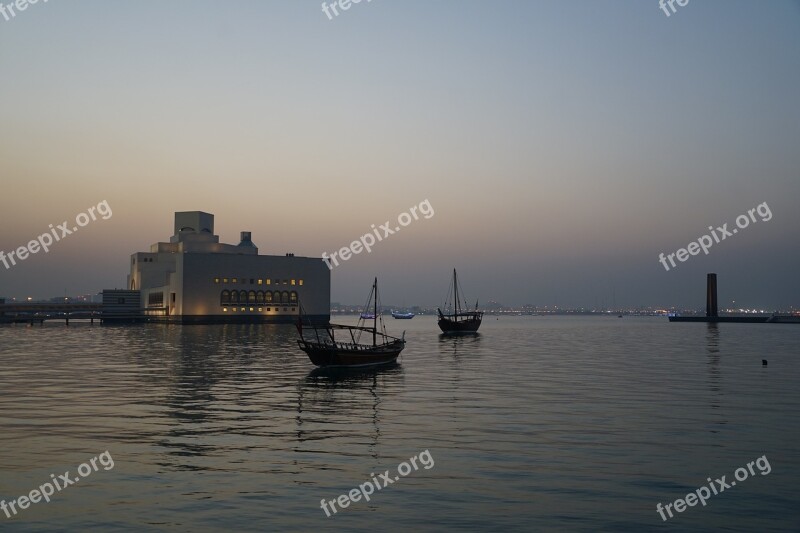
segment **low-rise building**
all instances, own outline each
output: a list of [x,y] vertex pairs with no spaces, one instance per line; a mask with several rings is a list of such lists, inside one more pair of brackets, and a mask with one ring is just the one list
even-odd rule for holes
[[302,305],[307,319],[316,322],[327,322],[330,317],[330,270],[321,258],[297,257],[292,254],[277,256],[259,254],[249,232],[241,232],[241,242],[237,245],[220,243],[214,232],[214,214],[197,211],[175,213],[174,235],[168,241],[152,244],[149,252],[139,252],[131,255],[131,271],[128,277],[128,289],[141,292],[141,307],[147,316],[182,323],[207,323],[246,322],[283,323],[296,322]]

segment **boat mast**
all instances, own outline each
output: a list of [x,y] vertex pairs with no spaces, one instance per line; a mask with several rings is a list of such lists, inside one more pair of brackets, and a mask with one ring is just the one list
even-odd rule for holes
[[374,323],[373,328],[373,347],[376,347],[376,341],[377,319],[377,300],[378,296],[377,291],[377,277],[375,277],[374,282],[373,288],[374,296],[374,308],[373,319]]
[[455,319],[457,322],[460,308],[458,290],[457,275],[455,267],[454,270],[454,274],[453,278],[454,288],[454,292],[456,304],[455,309]]

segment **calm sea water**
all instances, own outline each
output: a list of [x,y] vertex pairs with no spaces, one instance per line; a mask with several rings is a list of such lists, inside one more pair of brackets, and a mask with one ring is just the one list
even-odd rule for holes
[[[799,531],[800,428],[800,327],[790,325],[670,324],[663,318],[487,317],[478,338],[441,338],[432,317],[417,316],[413,321],[387,321],[391,334],[407,329],[408,344],[399,366],[379,371],[344,374],[318,374],[296,346],[291,326],[160,326],[112,327],[60,325],[0,327],[0,498],[13,500],[68,470],[74,478],[78,465],[107,450],[114,460],[113,469],[98,471],[11,519],[0,513],[0,529],[12,531],[99,530],[110,531],[390,531],[412,528],[419,531],[658,530]],[[427,449],[435,466],[419,470],[328,518],[319,506],[322,498],[330,500]],[[666,504],[725,474],[730,483],[736,469],[765,454],[772,470],[768,475],[757,474],[663,523],[655,504]]]

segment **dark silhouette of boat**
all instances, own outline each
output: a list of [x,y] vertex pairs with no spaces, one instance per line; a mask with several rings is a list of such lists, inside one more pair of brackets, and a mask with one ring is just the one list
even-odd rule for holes
[[[300,336],[298,345],[308,356],[312,363],[320,367],[362,367],[393,364],[405,346],[404,333],[402,339],[387,335],[382,317],[378,312],[378,301],[377,278],[375,279],[365,311],[373,304],[372,326],[368,327],[365,319],[360,317],[358,325],[352,326],[336,324],[312,325],[308,328],[303,327],[302,317],[298,322],[297,327]],[[371,343],[360,341],[364,334],[371,338]],[[377,326],[380,319],[380,332]]]
[[483,312],[478,311],[478,304],[477,300],[473,311],[467,310],[466,300],[462,309],[459,296],[459,287],[456,270],[454,268],[451,290],[448,294],[448,300],[453,293],[453,306],[448,306],[449,302],[445,302],[445,309],[451,312],[446,314],[442,312],[441,308],[437,308],[439,318],[438,325],[444,334],[467,334],[476,333],[482,322]]

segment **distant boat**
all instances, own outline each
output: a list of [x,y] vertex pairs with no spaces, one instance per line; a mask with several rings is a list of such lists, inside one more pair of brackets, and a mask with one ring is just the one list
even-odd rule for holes
[[[298,345],[308,356],[312,363],[321,367],[362,367],[393,364],[405,346],[404,333],[402,338],[393,337],[386,334],[382,319],[380,331],[378,329],[378,294],[376,277],[367,306],[373,302],[372,324],[370,328],[361,318],[356,326],[341,325],[337,324],[313,325],[304,329],[301,317],[297,325],[299,334]],[[371,342],[361,342],[361,338],[364,333],[371,337]]]
[[391,314],[395,319],[410,319],[414,318],[415,314],[413,313],[403,313],[392,311]]
[[376,317],[376,315],[371,313],[362,313],[360,316],[361,319],[368,320],[374,320]]
[[456,271],[454,268],[451,290],[454,298],[452,306],[448,307],[448,302],[445,302],[445,306],[450,312],[445,315],[439,307],[437,310],[439,319],[438,324],[443,333],[448,334],[463,334],[476,333],[481,324],[484,312],[478,311],[478,304],[477,300],[473,311],[466,310],[466,302],[463,310],[459,298],[459,288]]

